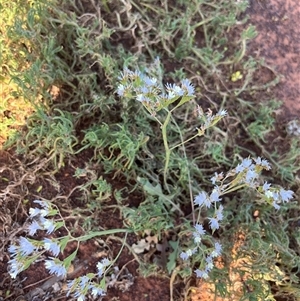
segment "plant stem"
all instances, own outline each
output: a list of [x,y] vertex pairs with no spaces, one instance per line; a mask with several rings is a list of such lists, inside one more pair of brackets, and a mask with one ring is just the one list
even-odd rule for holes
[[180,143],[170,148],[170,152],[171,151],[176,148],[180,146],[182,146],[186,143],[190,141],[199,136],[199,133],[197,133],[197,134],[187,139],[188,140],[183,141]]
[[165,153],[166,157],[165,159],[164,174],[164,182],[166,189],[170,192],[168,187],[167,180],[167,174],[170,158],[171,151],[168,144],[167,133],[167,127],[171,117],[171,113],[170,111],[166,109],[167,111],[167,115],[165,120],[161,128],[162,130],[163,141],[165,149]]
[[[191,205],[192,211],[193,225],[197,224],[196,223],[195,216],[194,203],[192,190],[191,183],[191,177],[189,168],[187,172],[188,176],[189,186],[189,190]],[[177,122],[176,121],[173,117],[172,115],[172,120],[178,130],[178,132],[180,136],[181,143],[170,149],[171,152],[175,147],[182,145],[184,145],[184,143],[190,140],[192,140],[190,139],[189,139],[186,141],[183,140],[182,132],[181,132]],[[188,162],[186,151],[185,147],[183,147],[184,159],[185,157],[186,162]],[[197,137],[195,136],[191,137],[193,138]],[[198,137],[198,134],[197,135]]]
[[76,240],[79,242],[86,241],[97,236],[109,235],[113,234],[122,233],[132,233],[133,231],[129,229],[110,229],[108,230],[98,231],[89,233],[89,234],[77,238],[69,239],[72,240]]

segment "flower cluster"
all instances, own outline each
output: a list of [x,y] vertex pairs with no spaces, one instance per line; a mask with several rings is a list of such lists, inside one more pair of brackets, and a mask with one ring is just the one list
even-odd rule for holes
[[260,158],[260,157],[257,158],[252,160],[251,158],[247,158],[243,159],[241,163],[237,165],[235,169],[235,173],[243,176],[240,177],[240,182],[243,182],[251,187],[255,187],[257,183],[256,182],[257,177],[258,179],[259,173],[262,169],[268,170],[272,169],[271,168],[268,161]]
[[36,200],[33,202],[39,204],[42,208],[43,209],[35,208],[30,208],[29,213],[32,220],[32,222],[28,227],[29,235],[34,236],[32,235],[36,234],[37,230],[46,230],[47,234],[51,234],[54,230],[56,230],[58,225],[60,224],[54,223],[53,219],[45,218],[47,216],[52,216],[56,214],[57,214],[57,210],[51,208],[49,203],[48,203],[44,201]]
[[[47,251],[56,257],[60,252],[60,247],[57,239],[51,239],[46,238],[41,241],[20,237],[17,245],[11,245],[8,250],[12,258],[9,262],[9,272],[12,278],[16,278],[17,275],[24,270],[31,264],[41,255]],[[44,230],[47,234],[51,234],[56,229],[62,227],[60,222],[55,223],[53,219],[47,219],[46,216],[52,216],[57,214],[57,210],[50,207],[49,203],[35,199],[34,203],[40,204],[41,208],[30,208],[29,212],[32,222],[28,225],[27,230],[29,235],[32,236],[39,230]],[[44,263],[46,267],[51,273],[55,273],[59,276],[65,276],[66,272],[66,269],[63,264],[53,260],[49,260]]]
[[217,114],[213,115],[211,110],[209,108],[206,114],[205,112],[205,115],[201,107],[198,105],[197,111],[199,118],[203,119],[204,122],[203,123],[201,130],[206,129],[217,124],[221,119],[227,115],[227,111],[225,110],[220,110]]
[[[289,190],[286,190],[281,187],[271,187],[272,184],[265,182],[262,186],[258,179],[260,174],[263,169],[268,170],[272,169],[268,161],[259,157],[254,159],[248,158],[243,159],[234,169],[229,171],[225,177],[223,173],[218,174],[217,172],[211,179],[211,181],[215,186],[214,190],[216,190],[222,195],[234,191],[243,187],[250,187],[255,189],[264,200],[273,205],[274,208],[278,209],[280,208],[280,204],[288,202],[293,198],[293,191]],[[206,194],[202,191],[195,199],[195,204],[200,206],[205,205],[209,209],[210,200],[205,198]],[[225,183],[230,177],[235,177],[229,183]],[[218,181],[219,185],[216,184]]]
[[274,188],[270,186],[272,185],[266,182],[265,182],[263,186],[260,187],[258,191],[261,191],[266,201],[271,202],[274,208],[278,210],[279,209],[281,204],[289,202],[293,197],[294,192],[290,190],[286,190],[282,188]]
[[[220,223],[223,219],[223,206],[220,204],[221,200],[221,196],[245,187],[250,187],[255,189],[263,200],[272,205],[276,209],[280,209],[280,204],[289,202],[293,197],[293,191],[284,189],[280,187],[271,187],[271,184],[266,182],[261,186],[258,180],[259,174],[263,169],[268,170],[271,168],[268,161],[259,157],[254,159],[246,158],[233,169],[228,172],[224,177],[224,173],[216,173],[211,179],[212,184],[215,186],[211,193],[209,194],[202,190],[194,199],[194,204],[198,206],[199,209],[204,208],[209,209],[213,208],[214,212],[212,216],[207,218],[209,226],[212,232],[220,228]],[[203,238],[206,233],[202,225],[196,223],[193,235],[194,239],[193,242],[195,246],[180,254],[181,259],[187,260],[195,254],[200,251],[204,254],[208,251],[202,246],[200,244]],[[213,267],[213,259],[221,254],[222,246],[216,241],[214,251],[210,251],[209,255],[203,255],[205,258],[205,265],[203,269],[196,269],[195,272],[197,277],[208,278],[208,274]],[[231,181],[226,181],[231,178]]]
[[[135,97],[138,101],[143,103],[146,108],[153,114],[161,109],[166,107],[170,104],[181,98],[185,102],[193,97],[195,92],[194,88],[190,81],[186,79],[181,80],[180,85],[172,84],[167,83],[164,87],[157,79],[157,76],[154,77],[149,74],[151,72],[147,70],[143,73],[138,70],[132,71],[127,68],[126,67],[119,78],[118,78],[120,82],[117,88],[117,94],[122,97]],[[159,59],[155,60],[154,64],[159,64]]]
[[[201,192],[195,197],[194,204],[199,206],[200,207],[205,206],[203,207],[209,208],[213,205],[216,209],[216,203],[220,202],[221,201],[220,196],[218,189],[214,189],[210,195],[203,191]],[[221,204],[216,211],[213,217],[209,218],[209,221],[210,227],[213,231],[219,229],[219,223],[223,218],[223,207]]]
[[93,281],[92,281],[95,276],[100,277],[104,276],[103,275],[105,270],[111,263],[107,258],[102,259],[102,261],[98,262],[97,267],[98,271],[97,274],[91,273],[81,277],[79,277],[73,280],[68,282],[68,291],[67,296],[68,296],[72,293],[74,293],[74,297],[76,297],[78,301],[83,301],[88,291],[91,291],[91,295],[94,297],[100,296],[104,296],[105,292],[101,283],[100,284]]
[[[16,278],[18,274],[26,269],[44,254],[52,254],[53,257],[49,256],[48,255],[44,261],[45,267],[50,273],[55,275],[62,279],[66,277],[68,268],[71,263],[70,257],[75,257],[77,250],[67,258],[62,261],[58,258],[59,254],[64,250],[68,241],[73,240],[78,240],[81,238],[72,238],[68,230],[69,235],[60,238],[46,237],[41,240],[30,239],[25,237],[20,237],[17,243],[9,246],[8,250],[11,256],[8,269],[11,277]],[[85,295],[90,291],[93,297],[105,295],[105,283],[97,283],[92,279],[104,277],[105,271],[110,267],[111,263],[108,259],[104,258],[97,265],[98,273],[89,273],[88,275],[74,279],[68,283],[68,290],[67,295],[73,293],[77,300],[82,301],[85,299]],[[36,200],[33,202],[39,204],[41,208],[30,208],[29,212],[31,222],[26,228],[29,235],[34,236],[38,230],[50,234],[65,225],[64,221],[56,220],[49,217],[60,214],[59,213],[58,209],[53,208],[53,205],[44,201]]]
[[216,242],[215,243],[214,248],[210,255],[205,258],[205,265],[204,269],[200,270],[201,269],[196,269],[195,272],[197,277],[207,279],[209,276],[209,272],[213,269],[214,265],[213,262],[214,258],[215,258],[221,255],[222,250],[222,246],[220,243]]
[[207,253],[206,254],[204,262],[204,267],[202,270],[198,269],[195,270],[196,276],[199,277],[204,278],[204,279],[208,278],[208,274],[212,269],[214,265],[213,264],[213,259],[221,255],[222,249],[222,245],[218,242],[214,242],[214,247],[209,249],[204,249],[201,243],[202,240],[206,234],[206,232],[201,224],[196,224],[194,228],[195,230],[193,233],[195,247],[184,252],[181,252],[180,257],[181,259],[185,261],[187,260],[195,254],[200,252],[203,254]]

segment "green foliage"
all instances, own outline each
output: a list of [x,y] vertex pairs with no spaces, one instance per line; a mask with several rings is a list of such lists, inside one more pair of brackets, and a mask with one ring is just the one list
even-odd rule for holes
[[[97,7],[83,1],[6,1],[0,0],[0,11],[2,16],[0,44],[1,80],[7,84],[8,80],[15,85],[0,104],[0,132],[4,132],[17,123],[16,118],[5,117],[10,97],[24,98],[36,111],[27,116],[26,126],[20,131],[0,136],[9,136],[6,147],[15,147],[18,153],[37,160],[47,159],[44,167],[57,172],[84,151],[92,150],[94,158],[86,158],[97,162],[107,174],[123,174],[130,189],[138,191],[144,198],[136,207],[123,206],[122,197],[118,195],[118,205],[123,215],[125,225],[138,234],[150,230],[160,237],[168,230],[174,230],[181,239],[173,243],[167,267],[169,274],[177,265],[181,268],[180,275],[190,275],[192,270],[176,260],[187,230],[184,219],[190,226],[193,196],[211,186],[209,180],[216,172],[226,171],[238,162],[240,157],[263,156],[273,164],[275,170],[269,176],[274,182],[298,187],[295,178],[300,169],[299,140],[282,136],[285,146],[282,150],[282,142],[273,141],[274,131],[278,130],[274,113],[280,106],[271,96],[259,93],[271,89],[278,81],[276,74],[269,82],[262,85],[256,79],[256,73],[267,67],[265,63],[246,55],[247,43],[257,34],[252,26],[245,28],[245,20],[240,17],[248,5],[248,1],[165,1],[163,6],[160,1],[130,1],[130,7],[123,1],[101,1]],[[242,190],[234,197],[224,201],[228,212],[228,225],[222,225],[220,240],[224,242],[225,255],[229,257],[236,230],[242,228],[246,237],[240,256],[251,258],[251,276],[245,283],[244,300],[273,300],[267,282],[275,283],[277,290],[288,291],[295,295],[299,292],[299,248],[294,250],[300,239],[290,225],[298,219],[287,210],[278,215],[266,205],[260,203],[246,190]],[[184,78],[191,78],[196,87],[196,97],[175,97],[160,105],[156,110],[129,97],[121,100],[115,92],[122,67],[146,71],[157,79],[163,91],[165,81],[177,83]],[[83,190],[89,192],[87,211],[101,210],[113,194],[113,187],[99,175],[81,185]],[[212,126],[202,129],[201,125],[211,116],[224,109],[228,110],[228,118],[213,120]],[[147,274],[159,271],[156,265],[150,265],[146,268],[143,262],[139,268]],[[259,206],[260,216],[258,221],[253,220],[253,213]],[[162,65],[148,64],[158,55]],[[223,291],[227,288],[219,283],[216,290]],[[298,209],[290,205],[294,213]],[[82,171],[77,169],[76,177]]]

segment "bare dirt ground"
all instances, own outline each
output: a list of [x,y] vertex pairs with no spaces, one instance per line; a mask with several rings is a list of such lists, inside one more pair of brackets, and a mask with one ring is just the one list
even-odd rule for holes
[[[252,0],[248,12],[250,16],[249,23],[255,25],[259,34],[256,39],[250,42],[248,46],[248,53],[258,58],[264,57],[267,63],[275,68],[282,76],[281,82],[274,88],[275,95],[284,102],[285,111],[284,115],[286,119],[300,117],[300,80],[299,76],[300,66],[300,41],[299,36],[300,6],[298,0]],[[23,198],[32,200],[36,198],[38,187],[42,185],[41,196],[50,200],[63,195],[68,195],[73,188],[83,183],[73,177],[75,169],[70,167],[63,168],[54,178],[59,184],[58,190],[54,191],[49,179],[34,178],[34,167],[31,174],[29,166],[25,177],[14,155],[1,152],[0,157],[0,171],[2,179],[6,179],[7,182],[0,183],[0,191],[11,199],[7,208],[1,208],[0,222],[12,227],[1,230],[1,239],[7,235],[13,238],[18,225],[13,223],[16,219],[16,215],[23,216],[23,223],[27,215],[14,205],[14,195],[22,196]],[[169,277],[156,277],[144,278],[139,275],[137,263],[129,252],[125,251],[121,255],[116,264],[120,267],[126,267],[120,286],[131,283],[126,292],[116,288],[109,289],[108,294],[102,301],[170,301]],[[31,293],[38,288],[42,288],[43,280],[49,279],[49,275],[40,263],[21,274],[21,281],[12,283],[6,269],[6,264],[8,260],[7,253],[0,249],[0,255],[2,262],[0,262],[0,300],[16,300],[20,301],[33,300]],[[70,278],[82,275],[90,271],[94,273],[95,253],[100,252],[92,242],[84,244],[79,251],[77,262],[79,267],[81,262],[85,262],[85,267],[76,274],[72,274]],[[103,227],[112,228],[122,227],[122,222],[118,210],[100,213],[94,216]],[[199,283],[198,288],[194,290],[191,297],[193,301],[222,300],[214,299],[214,295],[210,294],[209,287],[204,287],[203,283]],[[177,280],[174,284],[174,301],[184,297],[182,293],[186,284],[181,280]],[[108,239],[107,242],[112,256],[117,255],[122,243]],[[8,182],[17,183],[22,180],[26,189],[13,189],[10,193],[6,190]],[[84,154],[76,157],[75,167],[83,168],[89,154]],[[140,201],[137,196],[129,199],[128,206],[137,206]],[[121,188],[120,179],[112,180],[106,179],[117,189]],[[76,200],[81,197],[75,193],[70,195],[71,201],[76,208]],[[35,300],[53,300],[53,295],[44,293],[42,299],[35,298]],[[127,239],[129,244],[139,238],[134,236]],[[117,205],[116,201],[112,197],[110,205]],[[8,287],[10,287],[10,294],[5,296]],[[61,296],[54,300],[64,300]],[[18,223],[22,222],[22,218],[18,218]],[[101,176],[101,169],[96,174]]]
[[272,66],[282,77],[281,81],[274,89],[275,94],[279,100],[283,100],[287,116],[300,118],[300,28],[299,24],[300,20],[300,5],[298,0],[250,0],[251,5],[248,11],[250,18],[249,22],[256,26],[258,32],[258,36],[254,40],[249,43],[248,53],[259,58],[265,58],[266,63]]

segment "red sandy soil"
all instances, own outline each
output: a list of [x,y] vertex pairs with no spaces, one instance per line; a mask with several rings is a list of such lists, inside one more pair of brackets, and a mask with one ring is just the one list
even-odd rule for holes
[[257,28],[258,36],[250,42],[249,53],[258,58],[265,58],[266,63],[274,67],[277,72],[282,75],[281,81],[275,88],[275,94],[279,100],[283,100],[288,113],[292,117],[300,117],[300,4],[298,0],[251,0],[248,12],[250,16],[250,22]]

